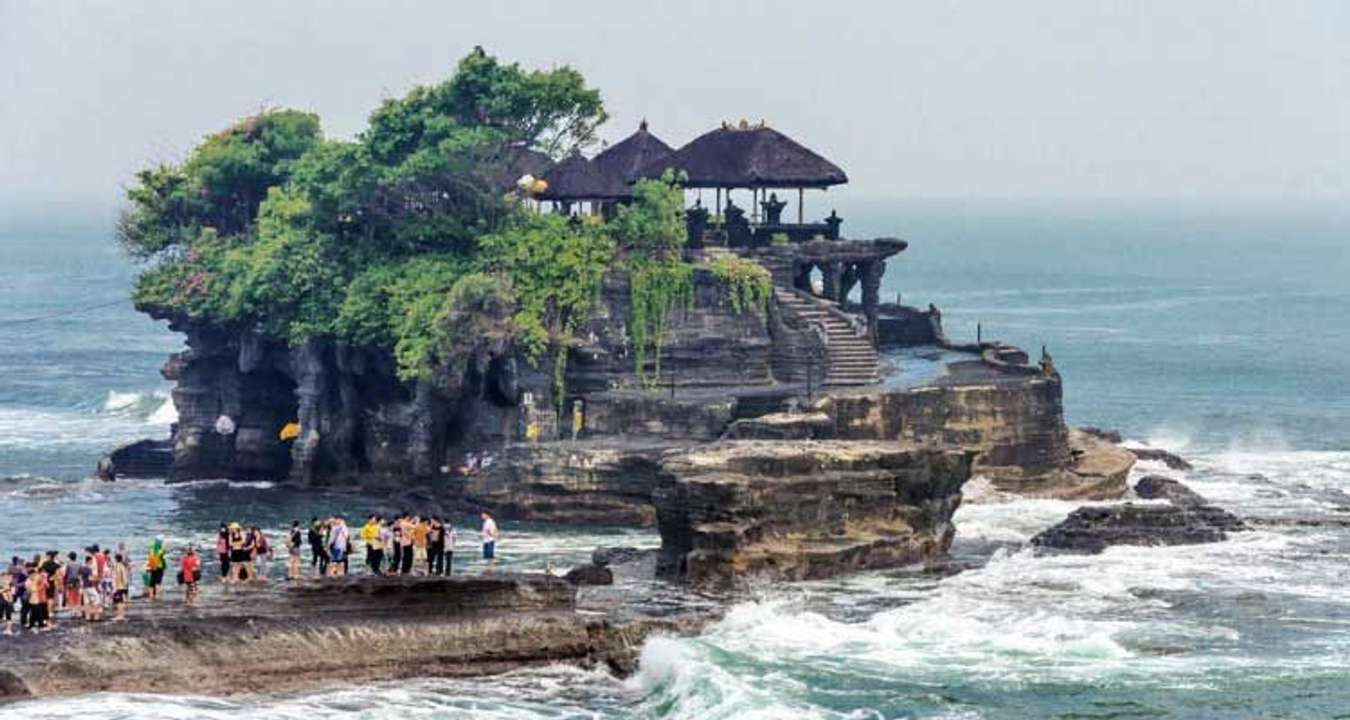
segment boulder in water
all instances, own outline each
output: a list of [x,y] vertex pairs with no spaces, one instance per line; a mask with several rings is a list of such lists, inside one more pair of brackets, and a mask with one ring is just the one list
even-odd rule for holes
[[156,440],[152,439],[145,439],[120,446],[98,461],[96,473],[99,478],[108,481],[113,481],[120,477],[143,478],[168,478],[173,460],[173,439]]
[[606,566],[593,563],[576,567],[569,571],[564,577],[567,582],[573,585],[612,585],[614,581],[613,572]]
[[1156,448],[1129,448],[1130,452],[1140,461],[1158,461],[1163,463],[1170,469],[1182,471],[1193,469],[1192,464],[1179,456],[1168,451]]
[[1135,484],[1134,491],[1139,498],[1149,500],[1167,500],[1177,506],[1200,506],[1207,505],[1208,501],[1201,495],[1179,481],[1159,475],[1149,475],[1142,478]]
[[1227,532],[1247,529],[1242,520],[1222,509],[1211,505],[1137,504],[1127,503],[1113,506],[1086,506],[1073,511],[1065,520],[1035,536],[1031,542],[1035,546],[1087,553],[1098,553],[1113,545],[1160,546],[1208,543],[1226,540]]

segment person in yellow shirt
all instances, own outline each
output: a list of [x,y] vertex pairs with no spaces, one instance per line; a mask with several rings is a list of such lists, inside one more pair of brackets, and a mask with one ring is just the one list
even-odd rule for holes
[[383,546],[380,540],[380,524],[378,515],[371,514],[361,529],[359,534],[366,548],[366,564],[370,573],[374,575],[380,575],[383,558]]

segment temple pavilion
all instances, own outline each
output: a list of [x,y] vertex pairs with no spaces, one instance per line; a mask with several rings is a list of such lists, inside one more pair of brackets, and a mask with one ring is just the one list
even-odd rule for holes
[[[834,210],[820,219],[807,219],[806,190],[820,191],[849,182],[846,173],[830,160],[764,123],[724,123],[675,150],[651,132],[645,119],[634,133],[589,159],[577,152],[543,172],[546,188],[534,197],[552,203],[555,211],[570,214],[576,210],[609,216],[615,207],[632,199],[632,185],[639,179],[660,177],[669,169],[682,174],[684,188],[696,198],[685,211],[689,253],[732,253],[750,257],[773,273],[777,305],[787,311],[815,317],[830,338],[831,370],[825,379],[834,384],[864,384],[876,378],[875,352],[859,347],[876,343],[881,280],[886,258],[903,250],[906,244],[896,239],[846,240],[839,234],[842,220]],[[749,191],[749,207],[739,206],[732,197],[735,191]],[[856,318],[856,327],[825,320],[824,316]],[[713,191],[712,208],[703,204],[703,192]],[[858,288],[861,302],[853,305],[850,294]]]

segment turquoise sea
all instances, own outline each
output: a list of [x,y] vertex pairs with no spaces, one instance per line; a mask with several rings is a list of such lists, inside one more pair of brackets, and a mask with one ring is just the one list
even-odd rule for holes
[[[30,718],[347,718],[1316,718],[1350,717],[1350,528],[1268,526],[1213,545],[1161,549],[1117,548],[1095,557],[1038,557],[1025,547],[1029,538],[1073,509],[1066,502],[1025,500],[999,505],[966,505],[957,514],[956,573],[887,572],[770,590],[742,602],[700,638],[649,640],[639,674],[625,681],[564,667],[484,679],[336,686],[312,693],[225,700],[181,696],[109,695],[21,704],[5,711]],[[937,303],[954,338],[1001,338],[1037,353],[1044,344],[1064,375],[1069,421],[1121,429],[1129,440],[1179,451],[1197,465],[1183,477],[1195,489],[1243,516],[1350,515],[1350,208],[1332,203],[1235,201],[859,201],[840,195],[836,199],[849,236],[899,235],[912,243],[887,271],[883,291],[913,304]],[[163,326],[136,314],[125,300],[135,269],[118,256],[103,222],[54,218],[0,234],[0,556],[87,541],[135,540],[153,528],[178,541],[205,538],[223,514],[242,509],[277,527],[292,516],[362,503],[361,497],[300,497],[271,485],[213,483],[171,488],[145,480],[106,485],[87,478],[100,452],[121,441],[164,432],[174,413],[158,368],[181,341]],[[569,563],[599,544],[656,544],[654,534],[605,528],[561,529],[506,525],[506,560],[523,568]],[[1138,472],[1171,472],[1146,463]]]

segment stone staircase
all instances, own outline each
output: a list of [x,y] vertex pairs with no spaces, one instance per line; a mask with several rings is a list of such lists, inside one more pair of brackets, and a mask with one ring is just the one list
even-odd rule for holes
[[[868,385],[880,381],[879,356],[867,335],[859,334],[835,303],[790,289],[793,281],[791,263],[778,256],[761,256],[753,259],[770,272],[774,285],[774,298],[781,312],[796,319],[798,325],[820,330],[826,345],[825,371],[822,385],[835,387]],[[721,257],[739,255],[735,251],[724,247],[707,246],[700,250],[706,260],[711,261]],[[802,366],[801,358],[776,358],[775,367]],[[775,352],[792,353],[800,349],[782,345]]]
[[774,289],[775,299],[781,311],[822,330],[826,344],[826,368],[824,386],[855,386],[871,384],[880,381],[879,357],[869,338],[857,332],[852,324],[842,316],[833,303],[776,285]]

